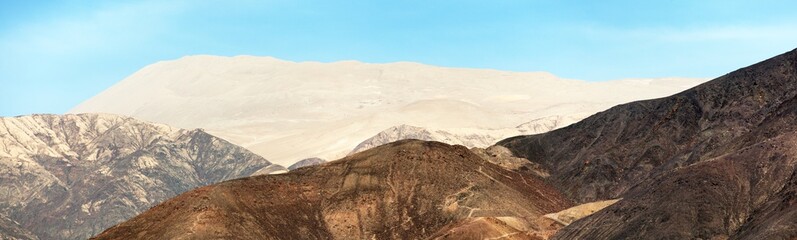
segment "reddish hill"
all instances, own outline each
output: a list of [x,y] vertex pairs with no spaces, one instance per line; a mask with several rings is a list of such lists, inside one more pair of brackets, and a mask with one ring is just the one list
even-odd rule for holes
[[541,215],[558,211],[573,205],[555,190],[533,175],[507,170],[482,159],[464,147],[414,140],[406,140],[375,148],[334,162],[298,169],[283,175],[259,176],[234,180],[201,188],[182,194],[100,234],[94,239],[160,239],[183,238],[266,239],[413,239],[431,237],[457,239],[476,236],[481,238],[508,235],[525,239],[543,239],[555,231],[559,226]]

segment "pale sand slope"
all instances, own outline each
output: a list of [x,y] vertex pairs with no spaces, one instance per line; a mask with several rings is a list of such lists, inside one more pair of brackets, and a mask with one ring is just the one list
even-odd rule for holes
[[160,62],[146,67],[96,96],[73,108],[70,113],[103,112],[127,115],[146,120],[164,123],[183,128],[203,128],[213,134],[245,147],[279,164],[287,166],[299,160],[311,157],[334,159],[344,156],[362,141],[390,127],[405,124],[462,134],[457,129],[501,129],[512,128],[534,119],[552,116],[585,116],[629,101],[667,96],[701,83],[707,79],[666,78],[662,79],[637,79],[601,82],[589,82],[559,78],[549,73],[537,72],[522,73],[480,69],[445,68],[406,62],[382,64],[370,64],[352,61],[328,63],[284,61],[268,57],[240,56],[236,57],[190,56],[176,60]]
[[603,209],[617,202],[622,199],[612,199],[610,200],[591,202],[587,203],[576,206],[554,213],[544,215],[544,217],[551,219],[565,226],[570,224],[575,221],[590,215]]

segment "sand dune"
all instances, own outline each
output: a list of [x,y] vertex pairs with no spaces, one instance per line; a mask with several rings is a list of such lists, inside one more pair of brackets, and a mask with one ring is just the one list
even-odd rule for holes
[[307,62],[290,62],[268,57],[239,56],[235,57],[191,56],[176,60],[160,62],[146,67],[101,93],[72,109],[70,113],[100,112],[121,114],[183,128],[202,128],[215,135],[247,148],[285,167],[304,158],[315,157],[337,159],[347,154],[361,142],[388,128],[404,124],[459,133],[459,129],[501,129],[512,128],[535,119],[556,116],[564,117],[589,115],[620,103],[666,96],[701,83],[707,79],[668,78],[658,79],[632,79],[603,82],[591,82],[560,78],[545,72],[510,72],[481,69],[446,68],[406,62],[382,64],[372,64],[350,61],[329,63]]

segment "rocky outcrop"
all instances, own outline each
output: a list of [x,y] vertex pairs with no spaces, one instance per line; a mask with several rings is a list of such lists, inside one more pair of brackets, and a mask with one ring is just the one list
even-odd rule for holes
[[535,119],[517,126],[514,128],[521,134],[536,134],[548,132],[557,129],[570,125],[579,121],[587,116],[573,115],[554,115]]
[[231,179],[248,176],[261,169],[270,168],[285,169],[276,166],[259,156],[199,130],[184,130],[162,125],[139,121],[132,118],[101,114],[81,114],[77,115],[38,115],[7,118],[0,118],[0,214],[42,239],[84,239],[137,214],[160,202],[190,189]]
[[669,97],[620,105],[564,128],[543,134],[510,138],[497,143],[508,148],[516,155],[541,165],[552,175],[547,180],[579,203],[623,197],[620,201],[594,214],[570,224],[555,236],[559,239],[784,239],[797,238],[797,223],[794,218],[797,207],[793,204],[794,178],[797,174],[797,128],[794,124],[797,119],[797,49],[754,65],[738,70],[696,87]]
[[538,163],[528,161],[527,159],[514,156],[510,150],[502,146],[495,145],[487,148],[471,148],[470,150],[479,156],[488,161],[509,170],[524,172],[535,175],[542,178],[546,178],[550,176],[550,173],[542,166]]
[[[350,154],[350,155],[389,143],[401,140],[408,139],[431,141],[438,136],[433,136],[433,133],[424,128],[407,125],[399,125],[387,129],[370,138],[365,140],[354,148]],[[443,135],[450,135],[449,133],[443,133]]]
[[434,129],[405,125],[407,124],[391,127],[362,142],[355,147],[350,154],[364,151],[371,148],[400,140],[411,139],[430,141],[437,141],[455,145],[462,145],[471,148],[486,148],[501,139],[522,134],[534,134],[543,133],[569,125],[576,122],[582,118],[574,116],[550,116],[533,120],[517,126],[513,128],[499,129],[482,129],[476,128],[454,129]]
[[34,234],[20,226],[17,222],[12,220],[4,215],[0,214],[0,239],[7,240],[38,240],[39,238]]
[[299,161],[288,167],[288,171],[292,171],[299,168],[305,167],[312,166],[325,163],[326,161],[322,159],[318,158],[307,158],[309,159],[304,159]]
[[495,238],[512,235],[533,237],[549,236],[560,225],[542,216],[547,213],[560,211],[573,205],[536,176],[504,169],[479,157],[464,147],[416,140],[405,140],[374,148],[339,160],[320,165],[300,168],[285,174],[261,176],[239,179],[201,188],[182,194],[100,234],[95,239],[161,238],[238,239],[421,239],[429,237],[441,239],[461,239],[468,236]]

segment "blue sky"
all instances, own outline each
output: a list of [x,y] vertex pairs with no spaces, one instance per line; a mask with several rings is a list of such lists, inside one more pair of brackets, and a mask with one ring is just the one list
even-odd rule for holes
[[563,77],[595,81],[624,78],[673,76],[692,77],[714,77],[797,47],[797,3],[793,1],[599,1],[377,1],[235,1],[75,1],[4,1],[0,10],[0,117],[36,113],[62,113],[148,64],[195,54],[272,56],[293,61],[320,61],[357,60],[367,62],[411,61],[443,66],[485,68],[519,71],[546,71]]

